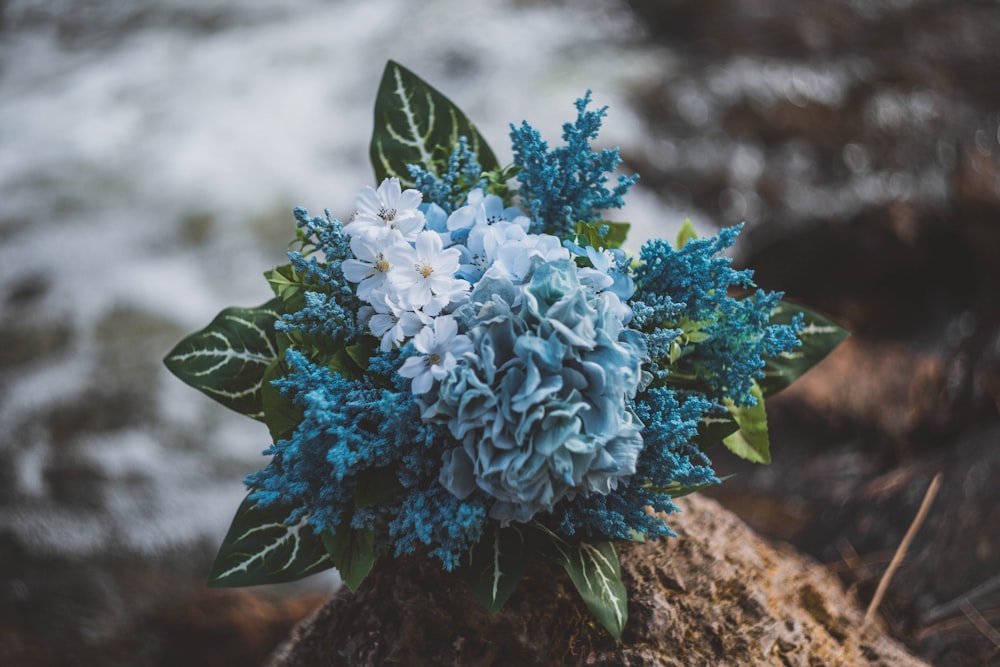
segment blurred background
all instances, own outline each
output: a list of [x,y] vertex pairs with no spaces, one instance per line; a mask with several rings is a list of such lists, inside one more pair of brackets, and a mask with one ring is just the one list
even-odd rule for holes
[[258,665],[286,632],[339,585],[333,573],[290,586],[208,592],[203,579],[243,492],[241,479],[264,464],[265,427],[223,409],[167,374],[160,360],[173,345],[229,305],[258,305],[271,296],[260,273],[283,260],[295,204],[347,217],[357,188],[374,183],[366,152],[375,92],[386,58],[398,59],[448,95],[470,115],[503,161],[510,158],[506,124],[527,118],[553,143],[586,89],[610,109],[601,143],[621,146],[626,170],[642,176],[619,219],[633,221],[632,248],[651,235],[672,238],[685,216],[703,233],[745,220],[735,260],[756,270],[758,283],[828,314],[855,332],[848,342],[794,387],[768,402],[775,464],[755,468],[716,452],[719,470],[738,475],[711,493],[767,536],[790,543],[836,570],[866,604],[935,473],[944,473],[942,490],[879,611],[890,632],[936,665],[995,664],[1000,658],[1000,33],[1000,3],[969,0],[713,0],[525,0],[408,2],[216,0],[0,0],[0,453],[0,665]]

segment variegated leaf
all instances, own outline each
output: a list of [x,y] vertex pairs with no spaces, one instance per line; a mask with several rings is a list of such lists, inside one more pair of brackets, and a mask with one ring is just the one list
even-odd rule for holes
[[547,529],[541,528],[542,532],[549,537],[547,553],[550,559],[564,567],[588,608],[615,639],[620,639],[627,620],[627,592],[621,578],[620,564],[613,542],[607,541],[570,543]]
[[293,581],[332,567],[333,562],[322,542],[304,517],[291,526],[284,522],[294,508],[286,505],[273,505],[263,508],[247,496],[238,510],[210,571],[208,585],[214,587],[237,587]]
[[377,94],[375,106],[374,130],[370,146],[370,153],[377,183],[388,177],[398,177],[404,187],[412,187],[414,183],[409,174],[407,164],[415,163],[433,171],[433,163],[446,161],[461,135],[466,137],[470,149],[476,156],[483,170],[488,171],[498,168],[495,156],[479,132],[465,114],[446,97],[407,69],[393,61],[388,61]]
[[275,336],[274,323],[281,314],[280,302],[275,299],[257,308],[230,307],[224,310],[205,328],[183,339],[163,360],[167,368],[181,380],[231,409],[259,420],[264,420],[261,393],[263,378],[269,366],[277,357],[279,347]]
[[462,571],[473,593],[491,613],[498,612],[513,593],[524,574],[528,561],[535,555],[531,540],[533,532],[514,526],[493,528],[470,550],[467,563],[463,563]]
[[758,381],[765,397],[772,395],[785,388],[823,359],[849,335],[848,331],[827,318],[809,309],[782,300],[771,314],[770,324],[789,324],[799,312],[803,315],[803,328],[798,335],[801,345],[790,351],[773,358],[767,358],[764,370],[765,376]]

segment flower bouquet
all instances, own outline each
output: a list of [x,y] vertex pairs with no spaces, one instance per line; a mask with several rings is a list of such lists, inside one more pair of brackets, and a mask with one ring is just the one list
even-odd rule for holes
[[164,360],[172,373],[226,406],[266,424],[273,439],[268,466],[246,478],[248,490],[210,572],[210,586],[241,586],[290,581],[334,566],[350,589],[358,587],[378,557],[393,558],[416,552],[464,575],[472,593],[494,612],[512,595],[530,560],[544,559],[564,567],[588,607],[616,639],[626,624],[626,597],[614,543],[670,537],[671,500],[719,481],[706,454],[717,444],[760,464],[770,461],[764,398],[784,388],[828,353],[847,333],[833,322],[753,286],[751,272],[735,270],[721,253],[735,241],[740,227],[725,228],[714,238],[698,239],[686,222],[675,244],[653,239],[633,255],[622,248],[628,224],[603,220],[603,211],[619,207],[636,177],[609,178],[620,162],[617,150],[591,149],[607,109],[590,109],[590,93],[576,102],[576,120],[563,126],[563,145],[552,149],[528,123],[511,127],[513,162],[504,167],[466,116],[447,98],[399,64],[389,61],[377,94],[371,152],[377,187],[362,187],[347,221],[296,209],[297,231],[288,263],[264,273],[275,297],[259,308],[227,308],[204,329],[181,341]]

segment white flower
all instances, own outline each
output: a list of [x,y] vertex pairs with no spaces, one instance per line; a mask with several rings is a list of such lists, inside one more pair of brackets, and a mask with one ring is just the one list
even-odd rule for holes
[[375,312],[368,321],[369,328],[374,335],[381,337],[380,349],[384,352],[391,350],[394,344],[399,345],[406,339],[420,332],[432,320],[419,311],[410,311],[405,309],[384,293],[379,293],[371,304]]
[[378,299],[378,294],[384,290],[388,273],[391,265],[386,256],[387,249],[397,245],[407,245],[402,235],[398,230],[391,229],[383,231],[373,231],[363,234],[357,234],[351,237],[350,246],[355,257],[346,259],[342,263],[342,269],[345,279],[351,282],[359,283],[356,291],[359,298],[370,303]]
[[423,196],[418,190],[410,189],[402,191],[398,178],[386,178],[376,190],[370,186],[363,187],[356,196],[355,203],[356,210],[350,223],[343,228],[350,237],[374,229],[394,229],[399,231],[407,241],[412,241],[423,228],[425,221],[424,214],[418,209]]
[[470,289],[468,281],[455,278],[455,273],[459,269],[460,251],[456,248],[443,249],[442,239],[436,232],[425,230],[417,235],[414,246],[404,245],[394,245],[386,250],[386,256],[391,266],[388,276],[389,283],[399,297],[400,301],[414,310],[426,307],[425,312],[434,315],[450,302],[456,301]]
[[421,355],[407,358],[398,371],[401,376],[412,379],[411,389],[414,394],[425,394],[432,388],[434,382],[443,379],[462,356],[474,350],[469,337],[463,334],[457,335],[457,324],[453,316],[445,315],[436,318],[431,325],[423,328],[413,339],[414,346]]

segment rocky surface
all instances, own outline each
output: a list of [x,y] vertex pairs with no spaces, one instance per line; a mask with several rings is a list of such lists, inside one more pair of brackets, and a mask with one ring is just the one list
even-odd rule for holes
[[925,664],[874,627],[864,627],[856,603],[825,568],[783,546],[772,545],[759,538],[735,516],[707,498],[689,497],[678,502],[684,512],[671,520],[680,537],[654,544],[624,546],[620,549],[623,577],[629,592],[629,620],[621,642],[614,641],[593,620],[563,573],[541,563],[532,569],[506,606],[493,616],[470,597],[461,578],[442,572],[433,559],[410,558],[399,562],[383,561],[354,594],[344,590],[294,630],[293,638],[276,652],[267,667],[302,667],[314,665],[633,665],[672,667],[704,665],[735,665],[914,666]]

